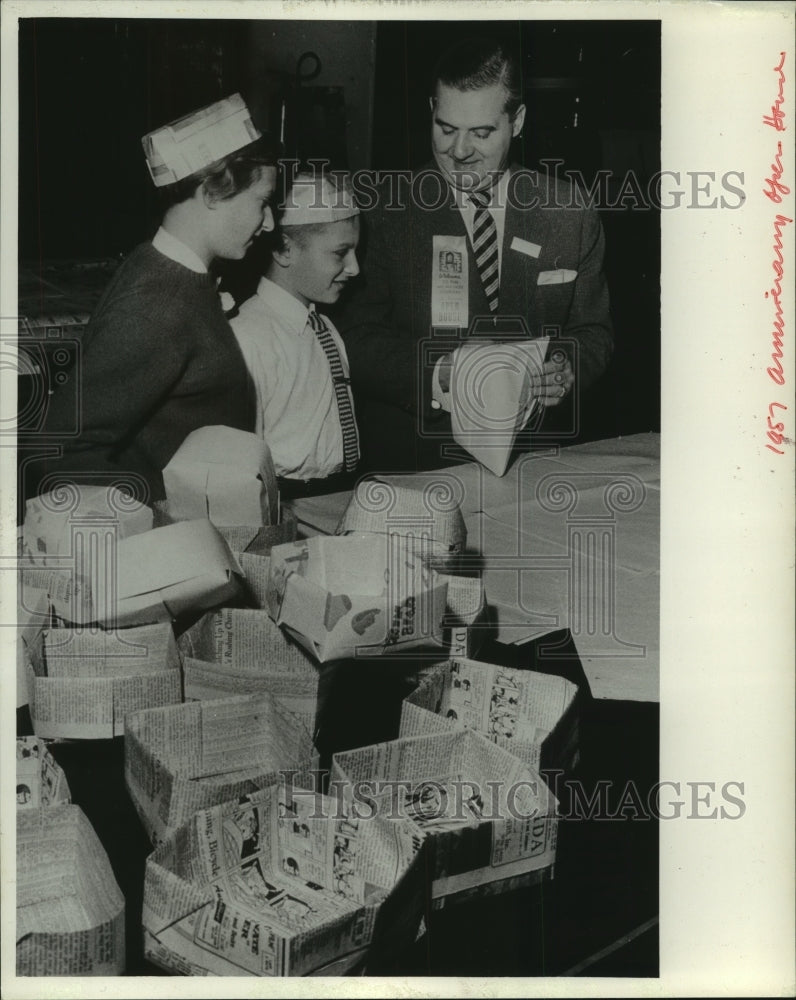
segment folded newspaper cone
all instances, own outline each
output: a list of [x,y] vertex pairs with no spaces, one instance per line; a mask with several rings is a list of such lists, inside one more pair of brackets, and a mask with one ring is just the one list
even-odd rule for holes
[[579,757],[578,732],[578,689],[576,685],[560,677],[457,658],[437,664],[424,678],[418,687],[403,703],[399,736],[406,737],[465,728],[473,729],[513,754],[530,767],[539,770],[569,771],[577,764]]
[[547,337],[534,340],[516,341],[508,343],[465,343],[455,351],[451,377],[451,423],[454,440],[484,466],[498,476],[505,475],[517,436],[527,423],[538,402],[532,381],[541,371],[548,342]]
[[368,782],[368,796],[376,802],[377,815],[410,819],[430,841],[431,857],[428,868],[432,901],[437,908],[447,900],[459,902],[474,896],[507,891],[551,877],[555,856],[557,832],[557,801],[537,773],[508,752],[471,730],[460,730],[444,734],[410,737],[334,755],[330,780],[339,783],[345,802],[357,798],[357,782]]
[[315,734],[335,669],[335,664],[318,664],[304,649],[288,638],[263,610],[225,608],[207,614],[179,638],[179,645],[184,655],[185,699],[209,699],[227,696],[265,692],[273,696],[289,711],[295,714],[311,733]]
[[270,616],[321,662],[360,655],[371,657],[442,645],[448,582],[428,566],[424,546],[415,546],[411,538],[395,535],[364,534],[341,537],[314,537],[272,549],[267,603]]
[[419,862],[422,840],[410,823],[375,817],[365,821],[345,815],[338,800],[276,784],[196,813],[180,831],[160,845],[147,861],[143,907],[145,957],[161,967],[187,975],[295,976],[328,972],[331,966],[338,976],[362,961],[363,954],[412,943],[422,914],[422,869]]
[[54,806],[71,802],[70,792],[65,774],[50,753],[44,740],[30,736],[16,738],[16,788],[17,808],[38,808]]
[[167,623],[110,631],[63,628],[43,629],[29,649],[28,684],[30,711],[34,730],[39,737],[78,739],[112,738],[124,734],[125,717],[129,712],[182,702],[182,684],[180,656],[171,626]]
[[193,702],[135,713],[128,718],[125,734],[125,779],[128,790],[144,827],[153,843],[159,843],[198,810],[250,793],[274,782],[279,771],[310,765],[315,753],[309,731],[267,693],[259,695]]
[[466,549],[466,528],[460,508],[451,492],[439,487],[428,490],[413,489],[378,480],[367,480],[357,486],[336,530],[337,535],[368,532],[403,535],[426,540],[436,568],[441,568],[448,563],[452,569],[457,559]]
[[269,448],[257,435],[222,425],[202,427],[189,434],[162,472],[170,515],[176,521],[206,517],[218,527],[233,527],[241,525],[276,525],[279,520],[279,503],[276,476]]
[[22,536],[22,551],[20,555],[20,565],[63,567],[66,561],[67,567],[74,565],[76,556],[76,538],[99,532],[112,533],[118,542],[152,529],[152,510],[114,486],[95,486],[79,484],[65,484],[54,490],[27,500]]
[[123,974],[125,962],[125,902],[116,882],[106,854],[91,825],[79,807],[67,804],[45,809],[20,810],[17,814],[17,845],[16,970],[17,976],[117,976]]

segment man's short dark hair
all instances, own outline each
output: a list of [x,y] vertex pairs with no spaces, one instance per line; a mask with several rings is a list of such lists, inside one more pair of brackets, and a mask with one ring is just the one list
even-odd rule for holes
[[463,91],[477,90],[500,82],[507,91],[505,110],[512,119],[523,102],[520,66],[516,55],[499,41],[489,38],[468,38],[454,45],[443,53],[436,64],[432,78],[432,96],[438,83]]

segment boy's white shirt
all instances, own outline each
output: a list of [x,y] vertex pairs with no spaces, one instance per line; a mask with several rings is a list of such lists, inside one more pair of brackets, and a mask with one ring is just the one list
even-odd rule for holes
[[[284,289],[266,278],[261,278],[256,294],[242,305],[237,316],[230,320],[255,385],[257,401],[257,432],[269,446],[277,475],[302,480],[327,477],[342,470],[344,462],[343,443],[336,398],[327,357],[321,344],[308,323],[309,308]],[[326,316],[324,320],[338,348],[345,373],[350,374],[343,339]]]

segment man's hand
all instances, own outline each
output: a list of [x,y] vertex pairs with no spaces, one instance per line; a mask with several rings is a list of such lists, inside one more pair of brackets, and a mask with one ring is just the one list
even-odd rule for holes
[[560,404],[565,396],[570,392],[574,383],[575,377],[568,359],[562,351],[558,350],[552,353],[550,360],[543,363],[540,373],[533,375],[531,389],[543,406],[554,406]]

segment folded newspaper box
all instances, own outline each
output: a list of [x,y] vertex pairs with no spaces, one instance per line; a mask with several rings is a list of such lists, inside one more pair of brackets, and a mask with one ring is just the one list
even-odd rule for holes
[[87,818],[78,806],[65,804],[46,809],[19,810],[17,814],[17,841],[16,970],[17,976],[117,976],[123,974],[125,961],[125,903],[104,850]]
[[499,476],[505,475],[518,434],[526,425],[539,402],[535,384],[541,372],[548,343],[546,338],[505,343],[479,342],[466,343],[455,350],[451,378],[451,424],[454,440],[490,471]]
[[[229,526],[214,524],[215,528],[234,553],[252,553],[267,557],[273,546],[295,540],[297,533],[297,522],[291,511],[283,510],[279,523],[264,525],[257,524]],[[154,526],[159,527],[176,523],[180,520],[172,515],[167,500],[154,502]]]
[[276,476],[269,448],[265,442],[255,434],[221,425],[202,427],[189,434],[163,470],[163,478],[170,516],[175,520],[188,520],[207,517],[217,526],[276,525],[279,519],[279,502]]
[[311,733],[315,733],[335,668],[335,664],[319,664],[301,647],[290,639],[271,619],[265,610],[225,608],[207,614],[179,638],[179,646],[184,655],[185,699],[212,699],[226,696],[267,692],[298,717]]
[[313,792],[289,791],[283,784],[274,785],[195,814],[182,829],[159,846],[147,861],[143,907],[145,957],[161,967],[187,975],[295,976],[327,972],[331,965],[341,975],[381,948],[412,945],[422,914],[421,838],[407,821],[392,822],[378,817],[364,821],[345,815],[338,801]]
[[120,627],[168,621],[188,612],[199,611],[233,600],[239,595],[241,569],[223,538],[207,519],[170,524],[118,540],[114,532],[100,531],[90,539],[86,534],[88,528],[83,529],[83,542],[67,560],[69,566],[43,567],[22,568],[23,583],[46,591],[56,615],[65,622]]
[[239,593],[240,568],[226,543],[208,520],[192,520],[160,528],[121,543],[118,550],[118,622],[129,624],[172,620],[187,612],[200,611],[234,599]]
[[484,591],[483,581],[479,578],[446,575],[442,577],[447,581],[447,603],[445,621],[444,643],[450,656],[474,657],[480,648],[486,633],[491,628],[489,613]]
[[279,523],[263,526],[250,526],[246,525],[232,526],[218,526],[218,530],[229,546],[234,552],[251,553],[267,556],[275,545],[279,545],[295,540],[297,533],[297,523],[293,515],[288,511],[283,511]]
[[280,771],[307,765],[312,761],[314,749],[308,730],[267,693],[258,695],[199,701],[136,713],[128,718],[125,734],[125,779],[128,790],[144,827],[153,843],[159,843],[198,810],[257,790],[273,782]]
[[449,646],[451,655],[473,656],[477,651],[487,623],[486,605],[482,583],[478,577],[454,575],[466,550],[466,526],[454,491],[448,482],[434,482],[422,490],[383,480],[366,480],[358,485],[337,528],[337,535],[353,535],[365,533],[410,536],[427,557],[430,566],[443,574],[448,586],[445,645]]
[[447,581],[427,565],[422,546],[415,547],[411,538],[394,535],[365,534],[342,537],[314,537],[272,549],[267,603],[270,616],[321,662],[360,655],[372,657],[442,645],[443,621],[446,610]]
[[337,528],[336,534],[341,535],[364,533],[410,535],[417,540],[424,540],[436,569],[453,569],[458,559],[466,548],[466,526],[459,506],[452,491],[437,486],[431,489],[419,490],[378,480],[366,480],[358,485]]
[[564,678],[462,659],[444,661],[428,672],[418,687],[403,703],[400,730],[400,737],[442,732],[452,729],[471,728],[512,753],[530,767],[536,769],[569,771],[578,763],[578,687]]
[[30,661],[30,648],[36,644],[43,629],[49,628],[53,623],[52,609],[46,590],[24,585],[20,578],[18,589],[17,635],[16,648],[17,683],[17,709],[28,704],[28,665]]
[[243,594],[246,605],[263,610],[267,605],[267,597],[268,581],[270,573],[270,556],[245,551],[241,552],[233,550],[243,573]]
[[90,531],[110,532],[119,541],[150,530],[153,524],[153,515],[150,509],[114,486],[96,486],[80,484],[64,484],[54,490],[27,500],[22,536],[21,564],[61,567],[64,561],[75,560],[75,537]]
[[30,648],[28,671],[29,705],[34,730],[39,737],[77,739],[95,739],[112,738],[123,734],[126,714],[141,709],[182,702],[182,683],[180,657],[171,626],[166,623],[111,631],[62,628],[42,630],[37,640]]
[[54,806],[70,802],[70,792],[65,774],[48,750],[45,741],[33,736],[16,738],[16,790],[17,808],[38,808]]
[[334,755],[331,776],[333,782],[339,782],[344,801],[373,801],[378,815],[408,818],[430,839],[429,890],[434,905],[513,889],[552,877],[557,835],[557,802],[540,776],[517,758],[471,730],[460,730],[439,735],[410,737]]

